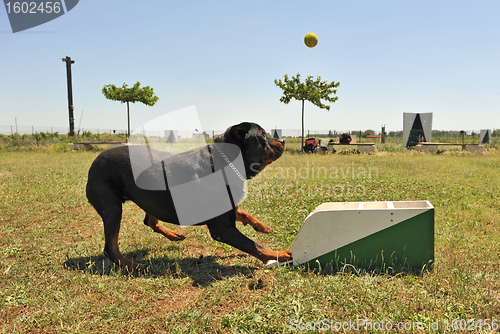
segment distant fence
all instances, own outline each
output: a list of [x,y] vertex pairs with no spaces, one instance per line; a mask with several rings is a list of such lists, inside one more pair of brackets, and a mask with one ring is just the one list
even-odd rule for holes
[[[28,126],[0,125],[0,134],[9,135],[16,133],[21,134],[32,134],[44,132],[49,133],[54,133],[65,134],[69,133],[69,127],[43,126]],[[307,137],[337,137],[344,133],[349,133],[363,138],[366,132],[357,130],[346,130],[342,131],[336,130],[306,130],[304,134]],[[75,134],[83,134],[84,131],[96,134],[124,134],[128,131],[124,129],[96,128],[81,128],[75,130]],[[301,129],[282,129],[282,137],[301,137]],[[458,137],[461,131],[443,131],[433,130],[432,136],[447,136]],[[178,135],[182,138],[191,138],[196,135],[201,135],[201,132],[191,131],[178,131]],[[225,129],[211,130],[204,131],[208,137],[213,137],[223,133]],[[164,137],[164,132],[160,131],[147,131],[145,136],[160,137]],[[387,137],[402,137],[402,130],[387,132]],[[479,137],[480,130],[465,131],[465,135],[470,136],[475,136]],[[499,130],[493,130],[493,137],[498,135]],[[375,136],[380,135],[380,133],[373,133],[369,136]],[[271,132],[272,128],[265,128],[267,132]]]
[[[5,125],[0,125],[0,134],[10,135],[15,133],[22,134],[31,134],[43,132],[65,134],[69,133],[69,127],[37,126],[25,126]],[[306,130],[304,135],[309,137],[324,136],[338,137],[342,133],[358,133],[358,131],[344,130],[346,131],[330,130]],[[95,128],[83,128],[74,130],[76,134],[86,131],[96,134],[114,134],[127,133],[127,130],[123,129]],[[282,129],[282,137],[301,137],[301,129]],[[204,131],[209,137],[213,137],[223,133],[226,129],[219,129],[217,130],[210,130]],[[192,138],[196,131],[178,131],[178,135],[184,138]],[[164,133],[161,131],[147,131],[145,135],[150,136],[164,137]],[[272,128],[265,128],[267,132],[271,132]],[[171,131],[176,129],[167,129]]]
[[[21,134],[32,134],[44,132],[47,133],[69,134],[69,127],[43,126],[25,126],[5,125],[0,125],[0,134],[9,135],[16,133]],[[90,132],[94,134],[127,134],[127,129],[94,128],[82,128],[74,130],[75,134],[83,134],[83,132]],[[164,137],[164,132],[160,131],[146,131],[146,136],[160,137]],[[195,131],[190,132],[186,131],[179,131],[178,135],[183,138],[192,138]],[[206,131],[206,134],[210,137],[223,133],[224,130]]]
[[[44,132],[49,133],[54,133],[65,134],[69,133],[69,127],[63,127],[41,126],[10,126],[0,125],[0,134],[10,135],[16,133],[21,134],[32,134]],[[83,133],[83,131],[88,131],[97,134],[105,134],[103,133],[113,134],[126,133],[128,130],[118,129],[108,129],[104,128],[100,129],[94,128],[82,128],[79,132],[80,133]],[[79,133],[77,128],[75,129],[75,133]]]
[[[54,133],[65,134],[69,133],[69,127],[43,126],[28,126],[0,125],[0,134],[11,135],[15,133],[22,134],[32,134],[44,132],[49,133]],[[95,128],[82,128],[80,129],[75,129],[75,134],[81,134],[86,131],[96,134],[114,134],[127,133],[127,130],[123,129]],[[285,137],[301,137],[301,130],[295,129],[283,129],[282,134]],[[305,136],[309,136],[328,135],[331,130],[305,130]],[[196,133],[196,131],[178,131],[178,135],[183,138],[192,138]],[[212,130],[204,131],[208,137],[213,137],[223,133],[226,129],[220,129],[218,130]],[[146,136],[164,137],[164,132],[160,131],[146,131]],[[332,131],[332,135],[337,136],[342,132]],[[271,129],[266,129],[269,133]],[[198,132],[199,135],[202,134]]]

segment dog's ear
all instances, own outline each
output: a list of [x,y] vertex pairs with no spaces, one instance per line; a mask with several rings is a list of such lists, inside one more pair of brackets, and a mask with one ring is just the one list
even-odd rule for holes
[[228,137],[225,138],[226,142],[228,142],[241,143],[245,138],[247,134],[255,125],[256,124],[245,122],[231,127],[227,130]]

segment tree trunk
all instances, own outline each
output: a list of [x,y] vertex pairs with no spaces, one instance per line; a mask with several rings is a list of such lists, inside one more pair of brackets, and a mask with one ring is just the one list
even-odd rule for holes
[[128,124],[128,129],[127,142],[130,143],[130,123],[129,106],[129,101],[127,101],[127,108]]
[[301,151],[303,154],[304,150],[304,104],[305,100],[303,98],[302,100],[302,138]]

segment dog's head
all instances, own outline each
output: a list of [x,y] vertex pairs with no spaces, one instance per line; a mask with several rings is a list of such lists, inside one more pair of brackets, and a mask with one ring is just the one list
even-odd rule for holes
[[240,148],[245,166],[245,170],[247,179],[254,177],[268,165],[279,158],[283,153],[285,149],[285,144],[284,140],[277,139],[268,137],[264,129],[260,125],[253,123],[245,122],[240,124],[229,127],[224,133],[217,137],[214,141],[219,142],[235,144]]

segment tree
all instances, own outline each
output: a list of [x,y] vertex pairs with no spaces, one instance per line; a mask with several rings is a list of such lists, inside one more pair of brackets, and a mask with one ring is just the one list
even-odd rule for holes
[[304,140],[304,103],[306,100],[310,102],[314,105],[322,109],[330,110],[330,106],[323,104],[321,100],[325,100],[333,103],[339,98],[330,96],[336,94],[337,88],[340,84],[339,82],[334,82],[328,83],[328,80],[321,81],[321,77],[317,76],[317,80],[313,80],[313,76],[308,76],[303,84],[300,79],[300,73],[298,73],[296,77],[292,76],[291,80],[286,74],[283,81],[281,80],[275,80],[275,84],[283,90],[283,95],[280,99],[280,102],[287,104],[293,99],[302,101],[302,142],[301,149],[303,152]]
[[367,136],[373,136],[375,135],[375,131],[374,130],[368,129],[369,130],[365,130],[362,134],[362,137],[365,138],[367,138]]
[[105,85],[102,90],[102,92],[106,98],[115,101],[119,101],[122,103],[127,103],[128,131],[127,142],[130,138],[130,123],[129,106],[129,102],[135,103],[136,102],[140,102],[148,106],[153,106],[157,102],[159,98],[154,94],[153,89],[148,86],[140,88],[140,82],[137,82],[134,86],[130,88],[124,83],[122,87],[117,87],[114,85]]

